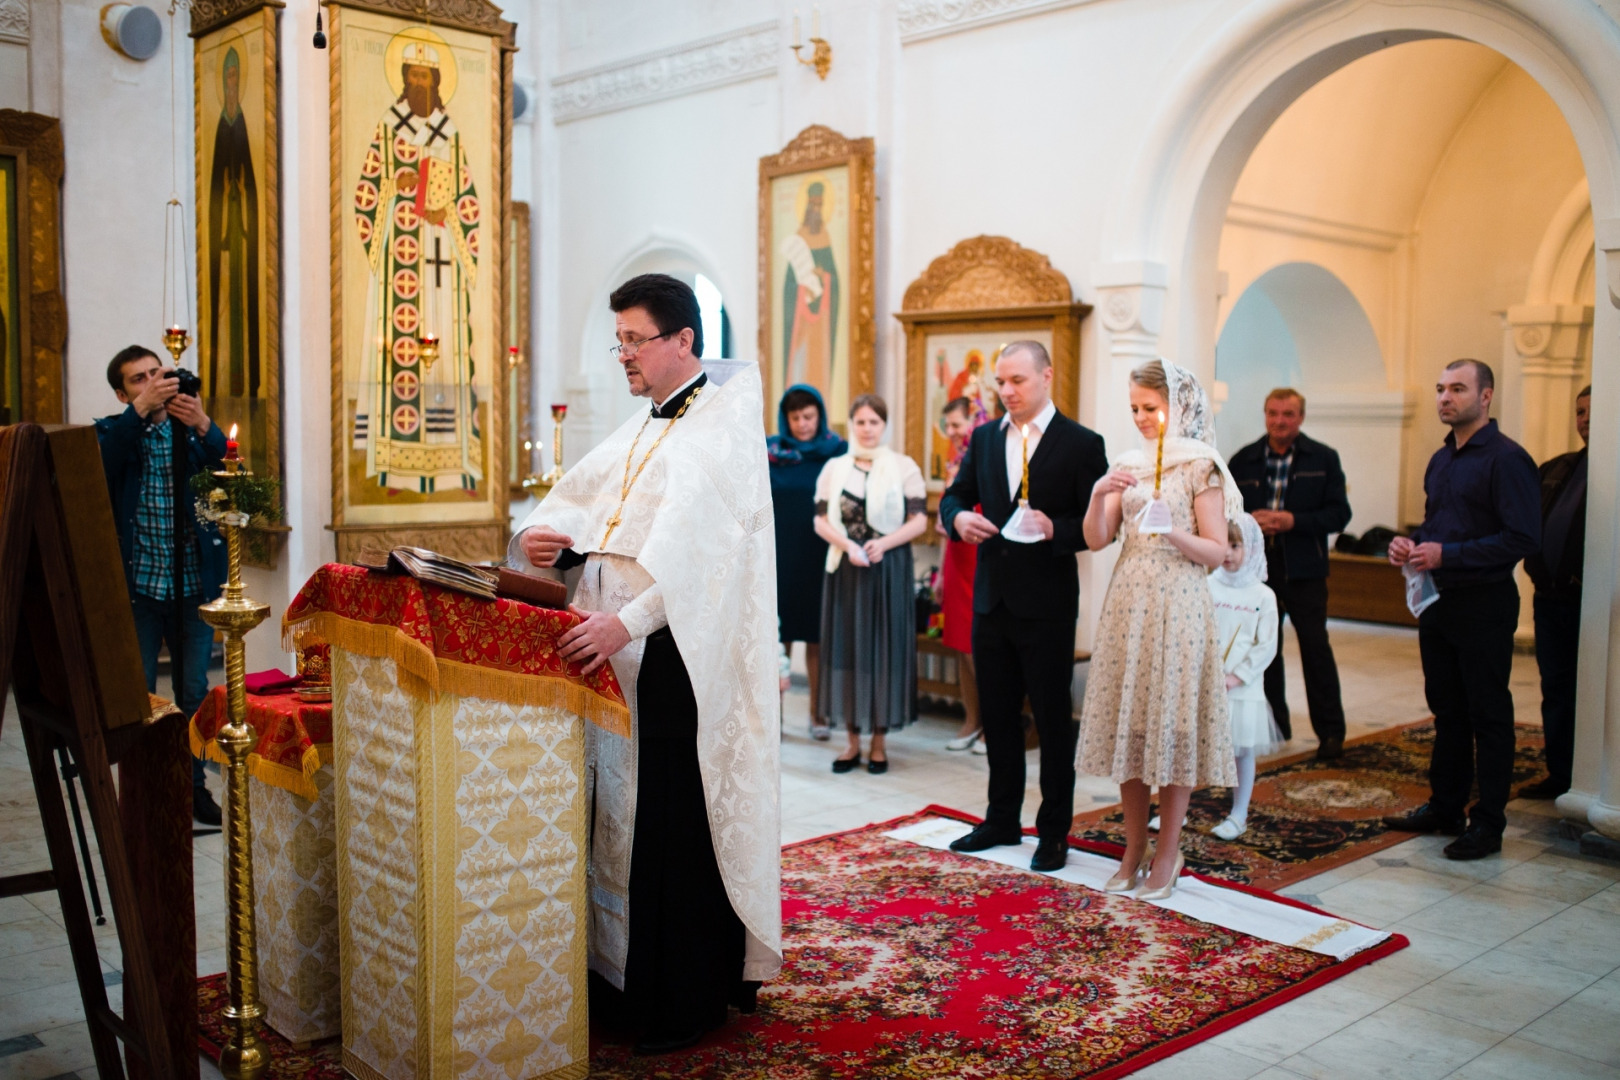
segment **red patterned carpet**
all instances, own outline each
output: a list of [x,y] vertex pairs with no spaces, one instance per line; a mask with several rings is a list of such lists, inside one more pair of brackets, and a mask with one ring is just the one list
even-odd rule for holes
[[[1434,734],[1432,720],[1424,720],[1348,741],[1343,759],[1319,764],[1311,751],[1272,761],[1259,770],[1245,835],[1234,841],[1223,841],[1209,834],[1231,808],[1226,788],[1200,788],[1192,797],[1181,845],[1190,871],[1229,882],[1276,890],[1411,839],[1411,834],[1387,831],[1379,818],[1412,809],[1428,799],[1428,769]],[[1122,811],[1117,803],[1075,816],[1070,839],[1116,846],[1124,841]],[[1545,777],[1543,733],[1538,726],[1518,725],[1513,785],[1515,790]]]
[[[887,838],[882,833],[944,811],[933,807],[924,813],[790,846],[783,851],[786,968],[760,995],[758,1013],[734,1021],[689,1052],[638,1059],[623,1045],[596,1043],[590,1076],[626,1080],[810,1080],[934,1077],[1063,1078],[1123,1076],[1406,946],[1399,936],[1345,962],[1236,933],[1151,905],[976,859]],[[276,1038],[271,1080],[341,1076],[334,1043],[300,1054]],[[217,1047],[223,976],[200,982],[205,1051]]]

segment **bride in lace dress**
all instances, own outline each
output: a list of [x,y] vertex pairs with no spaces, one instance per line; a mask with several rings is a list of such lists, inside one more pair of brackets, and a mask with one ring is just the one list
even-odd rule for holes
[[[1191,372],[1156,359],[1134,369],[1130,381],[1130,409],[1146,448],[1125,453],[1095,486],[1083,527],[1089,549],[1102,550],[1123,534],[1123,548],[1104,601],[1083,704],[1076,768],[1087,774],[1111,776],[1120,786],[1128,840],[1120,871],[1107,885],[1109,891],[1129,891],[1146,881],[1139,898],[1160,899],[1169,895],[1183,862],[1178,850],[1180,827],[1194,786],[1236,783],[1223,672],[1207,575],[1227,554],[1227,521],[1242,512],[1241,495],[1212,444],[1212,416],[1205,393]],[[1172,527],[1166,533],[1143,533],[1141,519],[1155,498],[1163,500]],[[1151,790],[1160,787],[1159,855],[1147,846]],[[1155,460],[1162,416],[1166,424],[1160,492],[1154,493]]]

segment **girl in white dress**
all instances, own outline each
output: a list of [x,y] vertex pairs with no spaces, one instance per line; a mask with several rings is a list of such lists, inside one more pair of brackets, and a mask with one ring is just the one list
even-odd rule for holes
[[1267,567],[1262,530],[1254,518],[1245,512],[1228,525],[1228,550],[1223,563],[1208,579],[1214,605],[1225,682],[1237,776],[1231,812],[1212,832],[1223,840],[1235,840],[1246,831],[1248,808],[1255,780],[1256,755],[1273,751],[1281,743],[1281,734],[1264,694],[1263,674],[1278,652],[1278,612],[1274,593],[1265,585]]

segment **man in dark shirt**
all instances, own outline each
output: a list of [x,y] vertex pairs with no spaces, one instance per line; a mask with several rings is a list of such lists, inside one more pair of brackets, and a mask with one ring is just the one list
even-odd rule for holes
[[[1388,552],[1392,564],[1431,574],[1440,596],[1420,615],[1420,644],[1427,702],[1435,717],[1430,801],[1407,814],[1384,817],[1384,824],[1392,829],[1460,836],[1443,851],[1451,859],[1476,859],[1500,852],[1515,749],[1513,703],[1509,683],[1520,598],[1512,576],[1516,562],[1541,548],[1540,486],[1533,460],[1488,417],[1495,379],[1486,363],[1464,359],[1448,365],[1436,387],[1439,419],[1452,429],[1425,473],[1426,513],[1422,527],[1410,537],[1396,537]],[[1479,798],[1466,818],[1467,802],[1477,772]]]
[[[168,644],[176,703],[188,715],[195,713],[206,695],[213,631],[198,615],[198,606],[220,595],[226,574],[226,550],[214,525],[197,519],[189,480],[198,471],[220,467],[227,446],[224,434],[206,415],[198,398],[178,392],[179,383],[150,350],[133,345],[117,353],[107,368],[108,383],[126,409],[95,424],[121,548],[148,691],[155,691],[159,649]],[[193,759],[194,819],[201,824],[219,826],[222,813],[206,786],[202,762]]]
[[[1305,397],[1289,387],[1273,390],[1264,403],[1267,435],[1234,453],[1228,466],[1243,495],[1246,510],[1254,516],[1266,537],[1267,584],[1276,596],[1279,617],[1292,619],[1299,648],[1310,720],[1319,742],[1317,757],[1329,761],[1342,756],[1346,729],[1338,672],[1327,630],[1328,572],[1328,535],[1344,530],[1352,515],[1338,452],[1300,432],[1305,414]],[[1292,736],[1283,657],[1280,647],[1264,674],[1264,692],[1285,739]]]
[[1533,602],[1537,662],[1540,674],[1547,778],[1521,792],[1522,798],[1553,799],[1570,789],[1574,748],[1575,700],[1584,554],[1590,402],[1590,386],[1576,396],[1575,425],[1583,444],[1580,450],[1555,457],[1541,466],[1542,547],[1526,559],[1526,570],[1535,587]]

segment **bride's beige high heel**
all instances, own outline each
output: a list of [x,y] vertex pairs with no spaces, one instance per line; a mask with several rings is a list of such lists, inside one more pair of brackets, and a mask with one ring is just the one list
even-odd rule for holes
[[1136,894],[1135,898],[1139,900],[1150,901],[1164,900],[1170,897],[1181,874],[1185,863],[1184,856],[1178,852],[1174,869],[1169,881],[1163,887],[1152,889],[1144,889]]
[[1117,873],[1104,884],[1103,891],[1113,893],[1128,892],[1136,888],[1145,877],[1151,865],[1155,849],[1154,845],[1150,843],[1138,865],[1131,873]]

